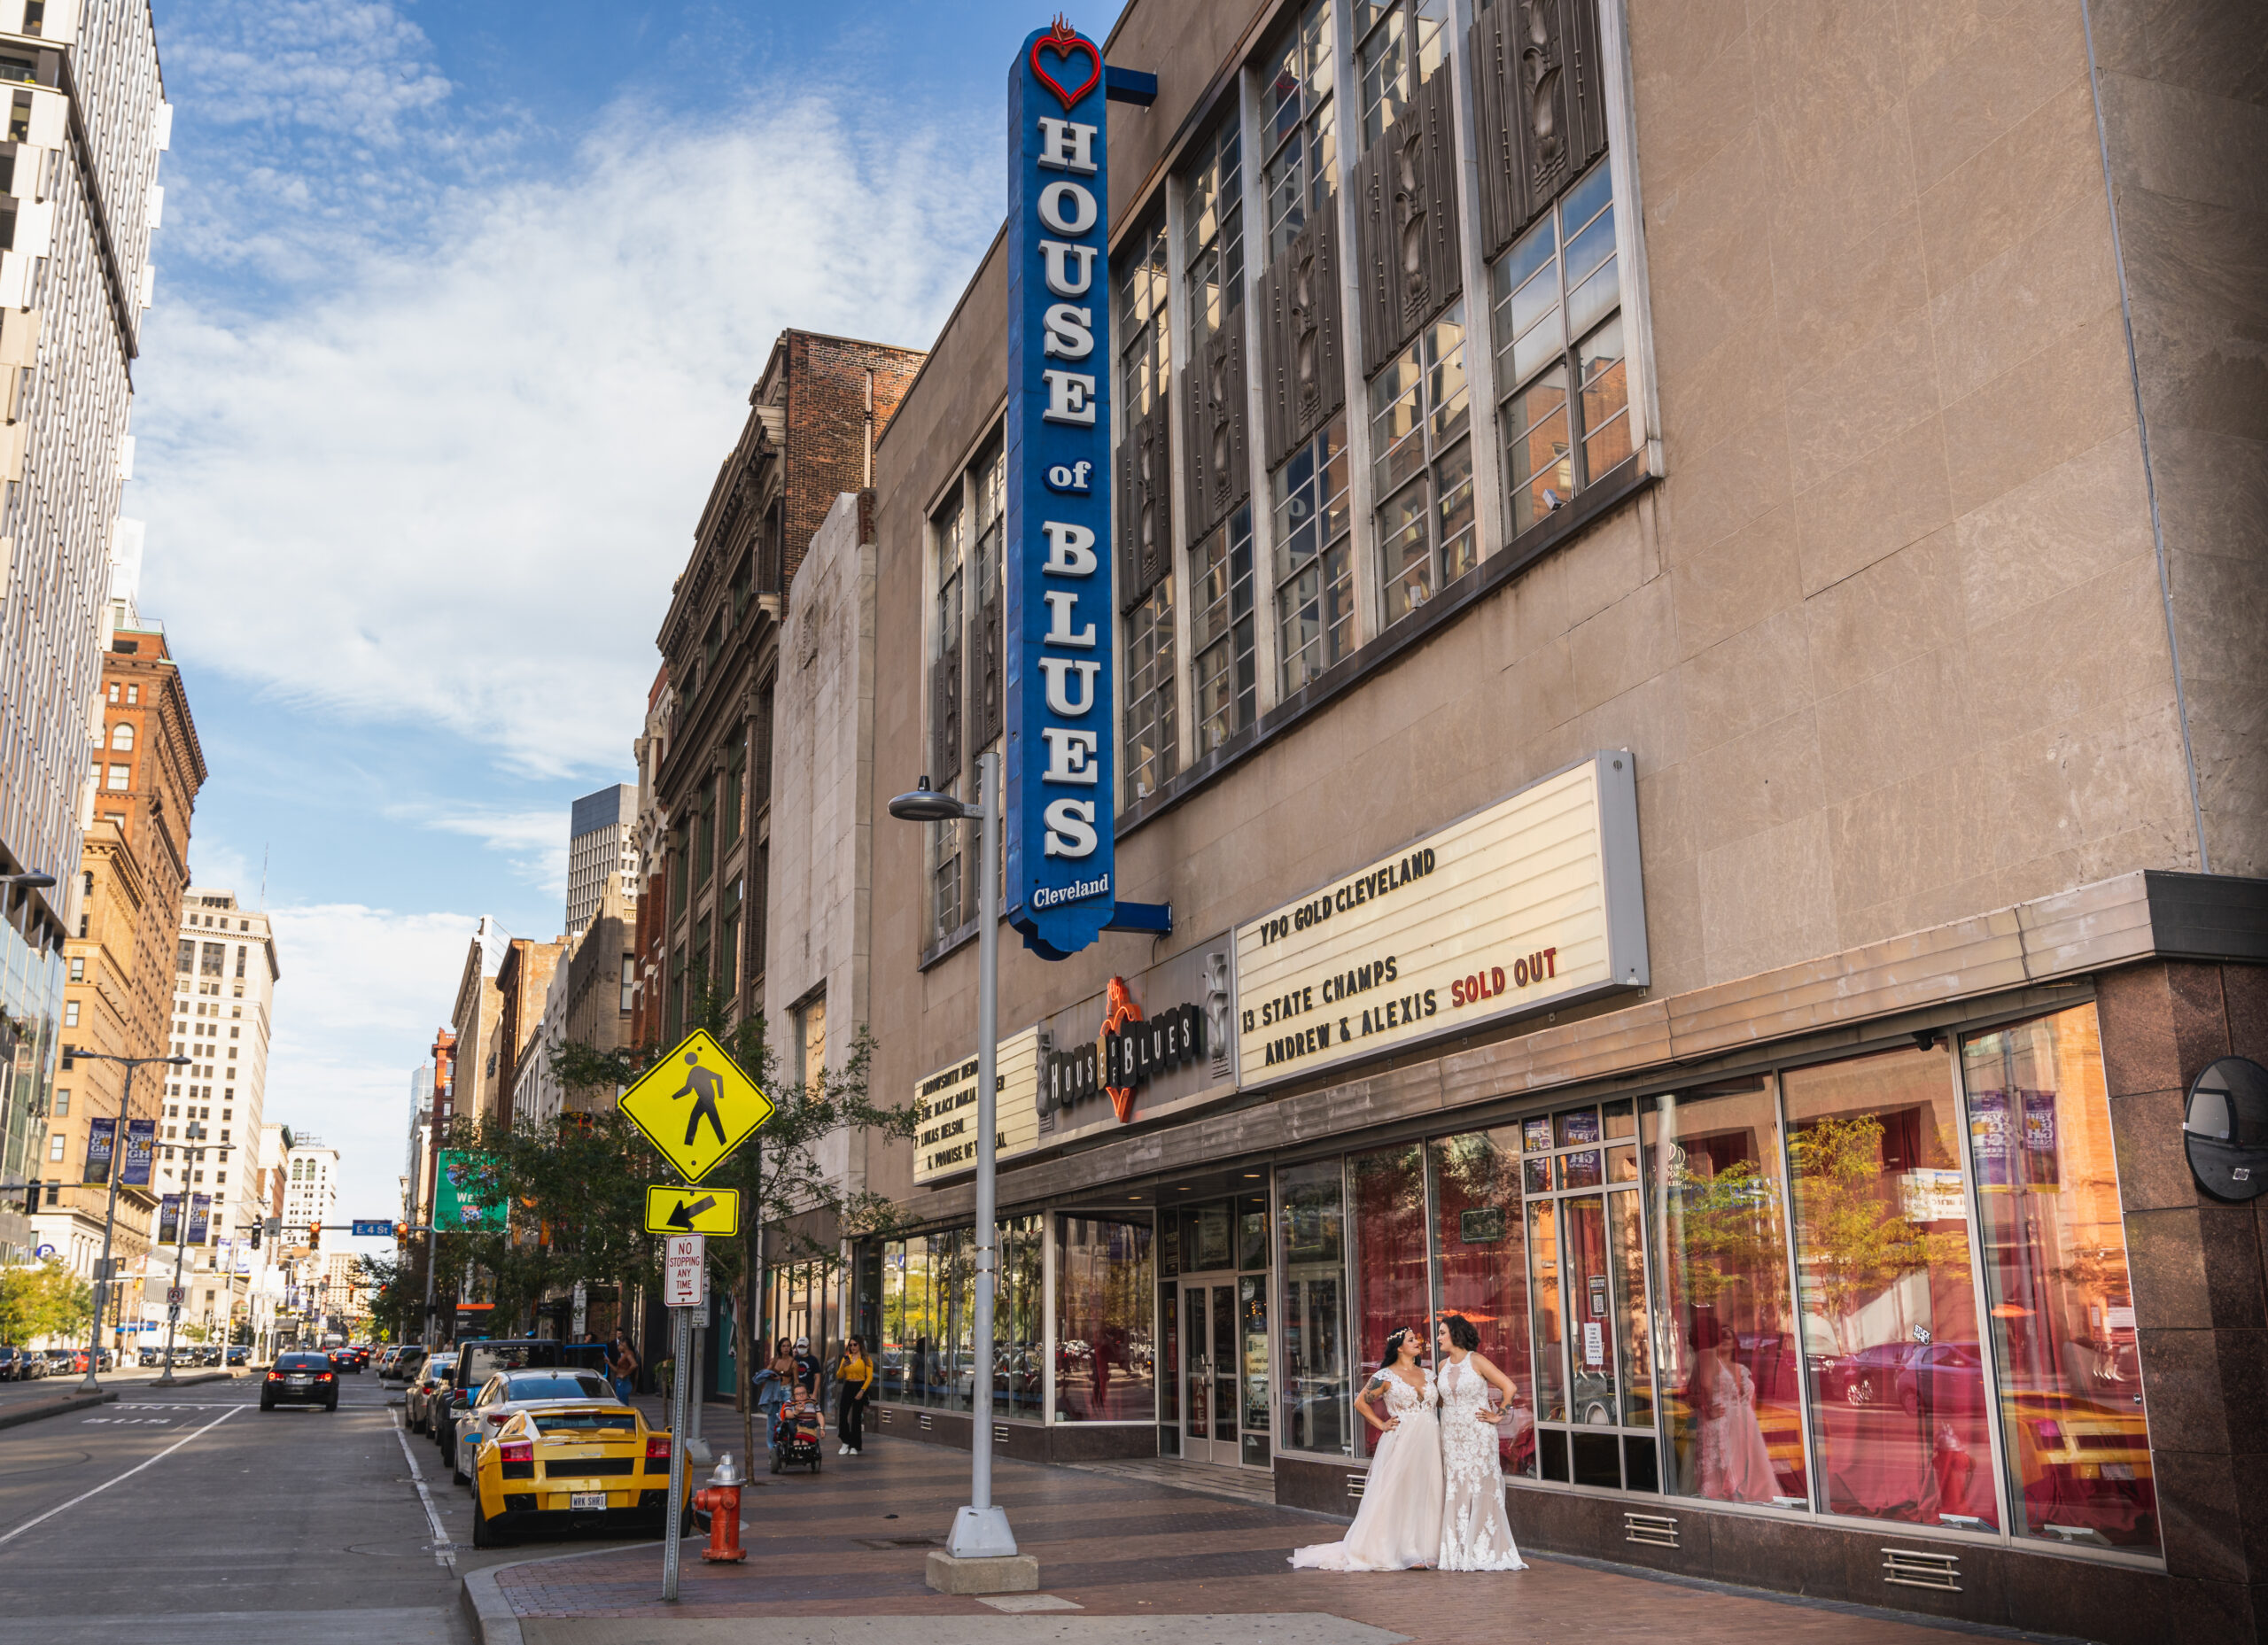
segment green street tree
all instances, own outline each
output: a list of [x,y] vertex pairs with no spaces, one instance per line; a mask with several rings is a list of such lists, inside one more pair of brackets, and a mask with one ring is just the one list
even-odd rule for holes
[[40,1337],[76,1340],[92,1321],[93,1300],[91,1286],[72,1275],[59,1261],[50,1260],[35,1265],[27,1264],[0,1268],[0,1340],[22,1345]]

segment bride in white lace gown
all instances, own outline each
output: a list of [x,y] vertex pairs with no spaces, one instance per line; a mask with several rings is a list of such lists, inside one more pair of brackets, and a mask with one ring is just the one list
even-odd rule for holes
[[1418,1363],[1424,1339],[1418,1330],[1393,1332],[1386,1345],[1386,1363],[1354,1402],[1366,1422],[1384,1432],[1369,1470],[1358,1513],[1342,1541],[1301,1548],[1290,1558],[1295,1567],[1356,1571],[1399,1570],[1433,1564],[1442,1548],[1443,1465],[1440,1428],[1433,1409],[1438,1397],[1432,1374]]
[[1508,1527],[1499,1460],[1496,1413],[1490,1408],[1490,1389],[1501,1391],[1508,1405],[1517,1397],[1514,1384],[1476,1350],[1480,1340],[1476,1327],[1460,1315],[1448,1315],[1441,1321],[1436,1342],[1447,1362],[1439,1379],[1441,1437],[1445,1487],[1438,1565],[1443,1571],[1518,1571],[1526,1569]]

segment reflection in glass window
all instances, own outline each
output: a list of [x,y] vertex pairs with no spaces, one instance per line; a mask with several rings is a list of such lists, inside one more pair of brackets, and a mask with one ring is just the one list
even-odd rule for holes
[[1152,1421],[1156,1412],[1153,1343],[1153,1227],[1150,1220],[1066,1214],[1058,1217],[1055,1422]]
[[1446,0],[1354,0],[1354,25],[1357,36],[1355,57],[1362,105],[1363,145],[1366,149],[1393,125],[1421,85],[1442,62],[1448,43]]
[[2155,1550],[2160,1537],[2120,1199],[2094,1007],[2088,1005],[1964,1040],[1962,1067],[2003,1444],[2016,1532],[2060,1544]]
[[1796,1265],[1807,1338],[1816,1331],[1821,1352],[1806,1355],[1813,1410],[1814,1464],[1827,1511],[1918,1524],[1998,1529],[1984,1385],[1953,1097],[1943,1054],[1914,1049],[1790,1071],[1783,1075],[1794,1217]]
[[1198,756],[1211,752],[1252,722],[1256,711],[1253,579],[1252,513],[1247,502],[1192,550],[1192,637]]
[[999,1225],[999,1287],[995,1307],[994,1409],[1000,1416],[1041,1421],[1045,1365],[1043,1254],[1040,1217],[1029,1215],[1002,1220]]
[[1462,300],[1452,306],[1374,378],[1370,385],[1374,495],[1379,498],[1378,538],[1385,594],[1385,622],[1391,623],[1423,604],[1475,563],[1479,550],[1475,534]]
[[1528,1335],[1526,1266],[1520,1198],[1518,1133],[1509,1129],[1437,1139],[1428,1148],[1436,1209],[1433,1231],[1440,1311],[1462,1315],[1480,1333],[1480,1351],[1511,1380],[1518,1392],[1498,1429],[1500,1464],[1507,1473],[1531,1472],[1535,1439]]
[[1137,800],[1158,790],[1177,770],[1177,737],[1174,668],[1173,579],[1169,576],[1127,614],[1123,779],[1129,796]]
[[[1608,473],[1632,453],[1611,175],[1602,159],[1490,268],[1492,318],[1512,534],[1517,535],[1565,505],[1576,492]],[[1569,383],[1575,385],[1580,428],[1569,427]]]
[[1334,167],[1331,0],[1310,0],[1262,56],[1262,115],[1269,260],[1272,261],[1305,226],[1309,212],[1324,210],[1331,197]]
[[1284,1276],[1282,1444],[1293,1450],[1351,1455],[1351,1416],[1346,1338],[1344,1208],[1340,1162],[1336,1159],[1278,1172],[1280,1261]]
[[[1385,1339],[1397,1330],[1411,1328],[1425,1339],[1427,1363],[1432,1354],[1431,1309],[1423,1164],[1420,1147],[1413,1144],[1354,1157],[1350,1162],[1354,1191],[1358,1293],[1356,1384],[1361,1386],[1383,1365]],[[1379,1432],[1361,1424],[1366,1455],[1375,1448]]]
[[1184,208],[1185,291],[1189,304],[1192,360],[1201,360],[1206,343],[1237,314],[1244,300],[1239,121],[1232,112],[1202,144],[1194,168],[1188,173]]
[[1786,1202],[1774,1094],[1769,1081],[1760,1077],[1735,1088],[1664,1096],[1645,1120],[1649,1192],[1659,1238],[1661,1286],[1658,1336],[1672,1458],[1667,1488],[1678,1494],[1724,1501],[1806,1507],[1809,1499],[1799,1416],[1805,1347],[1797,1332],[1787,1264]]
[[1276,592],[1282,692],[1287,694],[1301,688],[1347,655],[1355,637],[1346,420],[1342,415],[1304,445],[1271,477],[1276,548]]

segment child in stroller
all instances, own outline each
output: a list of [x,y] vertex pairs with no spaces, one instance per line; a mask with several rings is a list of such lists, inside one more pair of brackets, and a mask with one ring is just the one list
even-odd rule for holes
[[771,1472],[778,1475],[786,1466],[807,1466],[815,1474],[821,1467],[821,1441],[824,1427],[823,1414],[815,1398],[798,1386],[787,1404],[781,1407],[773,1426]]

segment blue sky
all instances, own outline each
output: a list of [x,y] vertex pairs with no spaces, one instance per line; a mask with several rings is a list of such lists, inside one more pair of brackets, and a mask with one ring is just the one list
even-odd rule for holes
[[[791,324],[920,346],[932,338],[999,221],[1007,61],[1023,35],[1052,13],[992,6],[216,0],[154,0],[173,130],[156,288],[136,369],[136,469],[124,508],[148,525],[140,605],[168,625],[211,772],[193,820],[192,875],[257,899],[263,870],[282,953],[267,1115],[320,1134],[345,1152],[341,1215],[392,1214],[403,1154],[408,1077],[448,1010],[474,919],[485,912],[516,935],[548,939],[561,927],[568,801],[606,782],[627,780],[672,579],[773,337]],[[1100,39],[1117,7],[1069,6],[1073,23]]]

